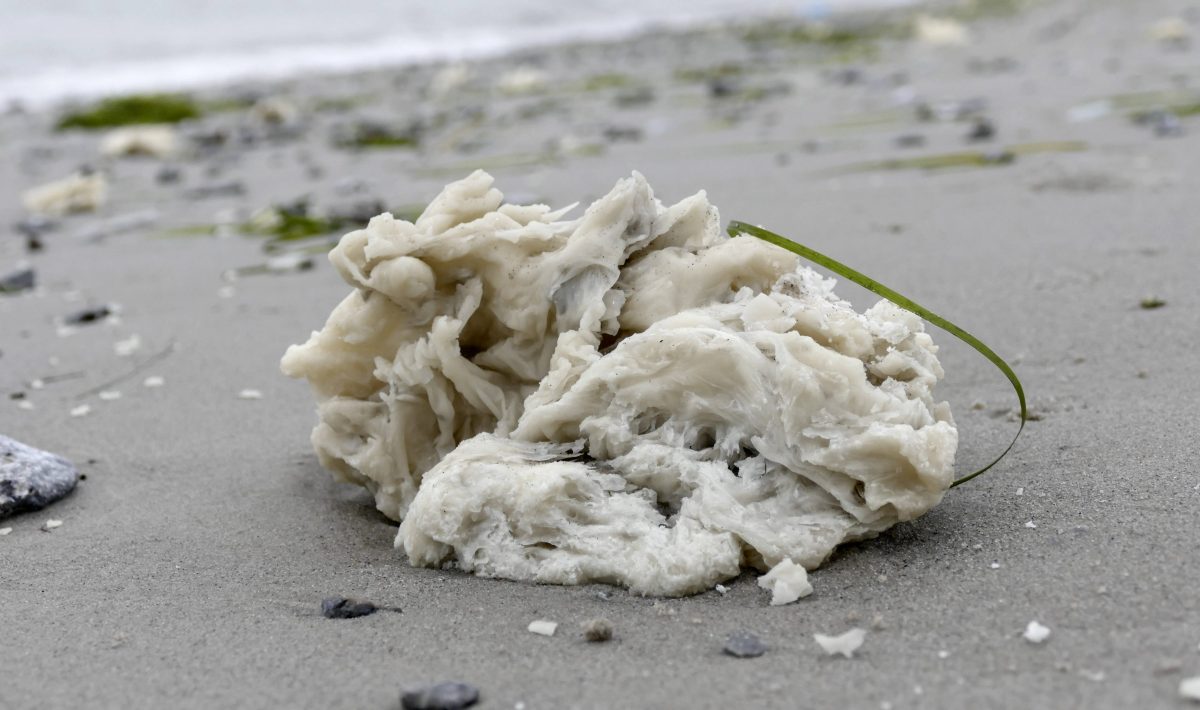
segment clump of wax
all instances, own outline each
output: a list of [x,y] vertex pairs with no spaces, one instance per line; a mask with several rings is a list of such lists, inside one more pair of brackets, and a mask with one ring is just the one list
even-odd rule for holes
[[[341,239],[330,260],[353,290],[305,344],[291,347],[281,362],[285,374],[308,379],[317,397],[319,421],[311,438],[321,462],[343,480],[369,488],[380,511],[402,522],[397,541],[415,565],[455,565],[478,575],[560,584],[615,583],[642,594],[681,595],[701,591],[750,569],[816,568],[841,543],[870,537],[937,504],[951,483],[957,435],[947,404],[934,402],[931,390],[943,373],[920,319],[884,300],[861,314],[832,292],[833,285],[779,248],[747,237],[728,238],[704,192],[665,207],[636,172],[573,220],[543,205],[507,205],[488,174],[479,171],[446,187],[414,224],[383,214]],[[803,594],[797,570],[787,575],[797,589],[774,587],[783,599]]]

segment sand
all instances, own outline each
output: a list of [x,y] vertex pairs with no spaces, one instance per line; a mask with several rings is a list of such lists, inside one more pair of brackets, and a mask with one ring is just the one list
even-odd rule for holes
[[[76,492],[50,509],[2,521],[14,531],[0,538],[0,708],[397,707],[403,686],[459,679],[479,686],[485,708],[769,707],[928,708],[1179,707],[1178,681],[1200,672],[1200,574],[1194,402],[1200,397],[1194,348],[1200,322],[1194,267],[1200,260],[1200,122],[1184,117],[1182,137],[1158,137],[1119,110],[1086,123],[1066,120],[1071,106],[1118,93],[1177,88],[1196,76],[1200,49],[1163,49],[1145,36],[1150,23],[1183,13],[1189,2],[1076,1],[973,22],[965,49],[886,42],[875,59],[858,63],[866,81],[843,87],[807,49],[753,52],[730,32],[697,33],[546,52],[544,68],[566,87],[535,97],[492,98],[477,85],[463,95],[491,117],[478,126],[453,109],[420,149],[349,152],[330,147],[331,126],[350,117],[414,112],[431,71],[386,72],[253,89],[295,96],[311,120],[299,138],[255,143],[180,162],[181,184],[157,185],[155,160],[98,162],[99,134],[50,132],[53,115],[11,113],[0,119],[6,161],[0,161],[0,223],[21,220],[20,192],[91,163],[109,170],[111,199],[100,214],[65,218],[32,255],[13,234],[0,245],[4,273],[28,258],[39,274],[36,293],[0,297],[0,392],[24,392],[33,410],[0,401],[0,431],[71,458],[87,476]],[[601,194],[635,167],[670,201],[705,187],[726,218],[763,223],[856,266],[973,331],[1016,365],[1038,419],[998,468],[954,492],[926,517],[844,550],[811,576],[813,595],[781,608],[747,575],[720,593],[662,602],[603,587],[533,586],[410,567],[392,546],[396,529],[355,489],[334,484],[316,463],[306,439],[314,418],[308,391],[277,373],[282,350],[317,326],[346,288],[320,257],[313,271],[224,281],[223,271],[264,261],[261,237],[169,236],[171,230],[310,194],[318,204],[355,199],[334,190],[342,178],[359,178],[390,205],[426,202],[443,182],[501,154],[508,165],[487,165],[509,189],[560,204]],[[969,349],[942,335],[947,397],[961,426],[960,470],[972,470],[1007,445],[1015,401],[1002,376]],[[830,171],[866,161],[1061,139],[1087,142],[1082,151],[1022,155],[1009,165],[949,170]],[[916,123],[911,108],[895,108],[889,76],[905,72],[915,93],[934,101],[986,97],[998,134],[992,142],[965,146],[966,123]],[[748,103],[709,99],[705,87],[672,78],[675,67],[747,64],[747,86],[789,82],[792,91]],[[539,151],[555,135],[601,136],[606,125],[640,126],[643,141],[607,143],[602,152],[514,166],[513,154]],[[630,109],[613,109],[611,90],[583,91],[579,80],[602,71],[624,71],[656,85],[656,101]],[[337,594],[403,609],[348,621],[322,618],[319,601]],[[120,322],[88,325],[63,338],[54,321],[84,305],[120,303]],[[827,658],[811,637],[855,628],[870,629],[854,659]],[[738,630],[758,634],[771,649],[758,659],[735,659],[720,653],[725,639]],[[155,223],[96,240],[88,232],[111,217],[155,209]],[[311,111],[318,96],[357,96],[387,86],[388,96],[342,113]],[[245,194],[190,199],[186,189],[227,180],[242,180]],[[590,645],[579,624],[599,616],[614,623],[613,641]],[[1053,630],[1040,646],[1021,639],[1031,619]],[[490,78],[531,58],[510,58],[475,70]],[[972,71],[967,60],[1013,59],[1009,69]],[[561,624],[549,639],[525,631],[538,618]],[[119,383],[107,385],[173,343],[176,349]],[[451,147],[470,136],[491,141],[474,154]],[[113,345],[135,334],[142,348],[121,358]],[[896,148],[897,135],[926,135],[923,148]],[[116,400],[81,394],[98,387],[123,392]],[[1138,306],[1150,294],[1167,302],[1154,310]],[[212,124],[242,120],[235,112],[204,119]],[[842,284],[860,307],[874,299]]]

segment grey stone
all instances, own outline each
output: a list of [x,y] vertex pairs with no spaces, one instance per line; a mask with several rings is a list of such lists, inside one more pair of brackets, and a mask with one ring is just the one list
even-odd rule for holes
[[36,278],[33,269],[26,268],[12,273],[0,278],[0,293],[16,293],[31,289],[35,286]]
[[769,647],[756,636],[747,632],[735,632],[728,637],[722,649],[723,653],[738,658],[754,658],[763,655]]
[[321,611],[326,618],[337,619],[350,619],[370,615],[379,610],[373,603],[359,601],[342,597],[331,597],[323,600],[321,604]]
[[0,434],[0,519],[18,513],[39,510],[65,496],[73,490],[79,478],[78,470],[72,463],[61,457],[26,445]]
[[406,710],[460,710],[474,705],[479,699],[479,692],[477,688],[462,682],[450,681],[408,690],[403,693],[401,697],[402,707]]

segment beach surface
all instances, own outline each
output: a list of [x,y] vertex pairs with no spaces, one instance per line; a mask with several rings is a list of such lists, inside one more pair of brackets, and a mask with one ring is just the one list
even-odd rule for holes
[[[1200,4],[1186,1],[1053,0],[961,17],[965,42],[868,32],[836,41],[775,25],[727,26],[530,51],[463,67],[427,66],[206,90],[203,117],[176,126],[181,148],[169,159],[101,157],[103,131],[53,130],[64,109],[0,115],[0,277],[26,264],[36,271],[36,289],[0,297],[0,433],[72,459],[86,477],[72,495],[44,510],[1,520],[0,631],[0,708],[397,708],[402,688],[451,679],[476,685],[484,708],[1186,708],[1179,682],[1200,673],[1200,469],[1196,465],[1197,339],[1200,335]],[[778,608],[748,573],[721,592],[661,601],[602,586],[539,586],[411,567],[393,544],[397,525],[375,511],[366,492],[331,481],[308,446],[315,408],[306,385],[279,374],[279,356],[314,330],[349,289],[323,258],[334,233],[287,241],[247,232],[264,209],[298,209],[320,225],[350,223],[378,205],[404,215],[477,167],[489,170],[512,202],[588,203],[635,169],[669,202],[704,189],[724,218],[762,224],[850,264],[967,328],[1013,364],[1029,396],[1031,419],[1012,453],[988,474],[954,490],[927,516],[841,550],[810,576],[814,595]],[[1016,399],[1003,376],[969,347],[932,328],[948,378],[940,388],[960,427],[959,471],[978,469],[1004,449],[1016,428]],[[107,176],[108,198],[97,210],[30,224],[20,193],[86,166]],[[351,620],[324,619],[320,600],[337,594],[400,609]],[[866,643],[852,659],[826,656],[812,636],[866,628]],[[735,659],[720,652],[732,632],[754,632],[771,648],[759,658]],[[579,625],[597,617],[613,622],[613,641],[586,643]],[[66,328],[65,316],[106,304],[116,315]],[[370,126],[388,127],[388,145],[353,146]],[[877,299],[845,282],[837,291],[863,308]],[[1021,636],[1035,619],[1052,633],[1037,645]],[[526,631],[539,618],[560,624],[552,638]],[[1154,30],[1173,17],[1193,40]]]

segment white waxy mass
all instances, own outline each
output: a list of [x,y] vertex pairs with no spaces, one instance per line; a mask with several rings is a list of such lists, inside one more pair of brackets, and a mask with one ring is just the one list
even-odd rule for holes
[[642,594],[679,595],[701,592],[749,567],[766,571],[787,560],[812,570],[842,542],[867,538],[936,506],[951,483],[957,435],[947,404],[934,402],[931,390],[942,374],[934,345],[917,317],[885,301],[860,314],[833,293],[833,285],[787,251],[749,237],[728,238],[704,192],[664,207],[640,174],[624,179],[576,220],[547,207],[506,204],[487,173],[477,172],[446,187],[414,224],[384,214],[341,239],[330,260],[353,290],[306,343],[290,348],[281,362],[285,374],[308,379],[317,397],[319,421],[311,438],[321,462],[342,479],[370,489],[381,512],[402,522],[397,541],[415,565],[454,565],[478,575],[551,583],[612,582]]

